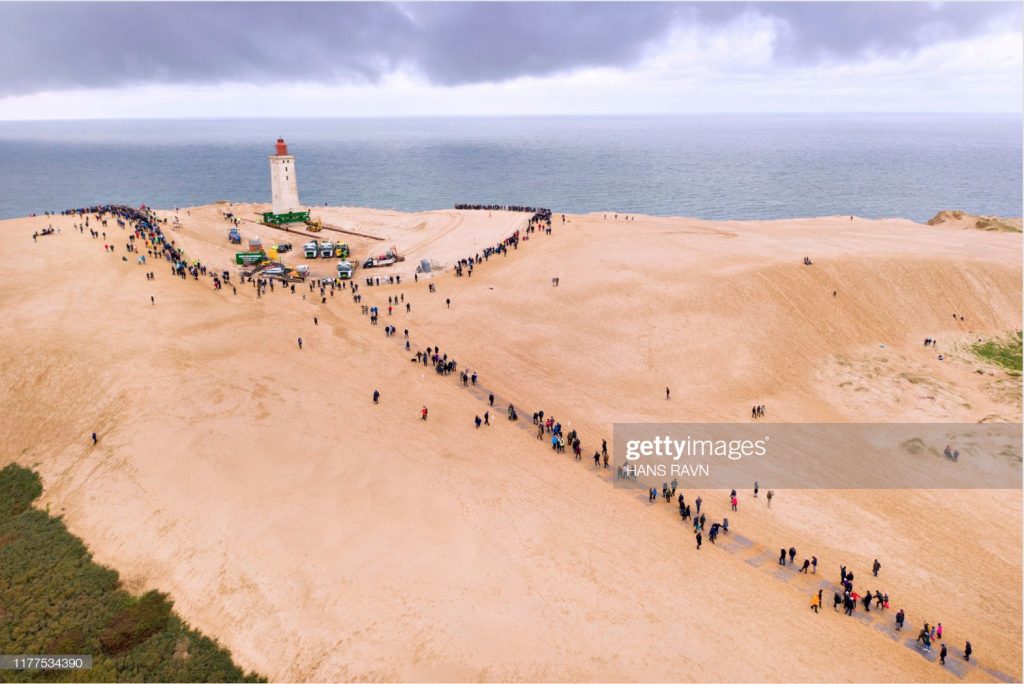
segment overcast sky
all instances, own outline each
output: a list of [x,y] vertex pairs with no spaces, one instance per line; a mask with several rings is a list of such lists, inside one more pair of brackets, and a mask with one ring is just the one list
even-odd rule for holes
[[908,111],[1021,112],[1023,63],[1021,3],[964,2],[960,3],[851,2],[841,3],[202,3],[7,3],[0,5],[0,119],[144,117],[282,117],[820,111]]

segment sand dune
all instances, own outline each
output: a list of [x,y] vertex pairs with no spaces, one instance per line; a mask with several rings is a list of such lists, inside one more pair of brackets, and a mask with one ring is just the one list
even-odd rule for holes
[[958,210],[944,210],[937,213],[933,218],[928,221],[928,225],[942,225],[967,229],[974,229],[988,231],[1011,232],[1022,232],[1022,218],[1007,218],[995,216],[987,216],[972,214]]
[[[467,277],[438,274],[433,295],[423,282],[363,289],[363,303],[387,307],[387,297],[403,294],[413,311],[381,316],[400,330],[395,340],[369,324],[346,291],[321,301],[279,289],[258,300],[250,286],[214,292],[208,281],[172,279],[164,262],[122,262],[124,235],[108,227],[115,254],[71,228],[76,219],[39,217],[0,222],[0,246],[10,258],[0,274],[1,347],[9,360],[8,381],[0,390],[5,454],[43,473],[45,504],[65,515],[69,528],[136,587],[169,590],[182,616],[226,645],[244,666],[287,680],[1017,680],[1021,678],[1021,489],[990,491],[779,491],[770,509],[740,482],[741,511],[728,514],[725,492],[701,492],[710,516],[731,515],[731,537],[698,552],[671,504],[648,504],[644,493],[613,488],[609,473],[551,450],[499,414],[491,427],[474,429],[488,391],[519,406],[523,419],[539,407],[579,431],[590,454],[618,421],[747,421],[752,404],[766,404],[769,420],[796,422],[1020,421],[1020,379],[978,362],[964,347],[971,341],[1021,328],[1021,236],[1014,234],[842,217],[766,222],[722,222],[646,217],[627,222],[598,214],[556,218],[553,235],[534,234],[507,257],[493,257]],[[385,238],[348,240],[359,258],[379,242],[400,246],[407,274],[420,257],[452,264],[522,225],[523,214],[443,211],[412,215],[350,208],[316,210],[328,224]],[[192,258],[234,270],[220,206],[180,210],[174,236]],[[894,599],[890,614],[835,615],[826,587],[824,615],[807,608],[822,579],[835,586],[840,563]],[[905,608],[911,637],[923,621],[943,623],[953,655],[970,638],[977,656],[968,664],[953,656],[945,670],[891,633],[892,612]],[[409,361],[399,340],[407,327],[415,349],[436,344],[481,376],[475,390]],[[779,547],[819,558],[819,577],[805,577],[774,563]],[[242,233],[278,241],[276,230],[244,224]],[[49,222],[63,230],[33,243],[31,233]],[[868,576],[876,556],[884,565],[878,580]],[[260,208],[234,206],[241,217]]]

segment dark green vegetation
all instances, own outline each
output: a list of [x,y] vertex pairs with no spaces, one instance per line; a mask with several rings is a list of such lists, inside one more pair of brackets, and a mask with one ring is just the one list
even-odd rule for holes
[[35,472],[12,464],[0,470],[0,653],[18,655],[92,654],[92,670],[64,671],[0,671],[0,681],[265,681],[255,675],[245,673],[233,663],[229,653],[210,639],[189,628],[173,611],[167,596],[153,590],[138,598],[119,588],[118,573],[93,562],[83,542],[69,533],[61,520],[30,506],[42,491],[41,481]]
[[1018,331],[1000,339],[994,339],[972,345],[972,351],[981,358],[1002,367],[1006,370],[1020,372],[1022,371],[1022,332]]

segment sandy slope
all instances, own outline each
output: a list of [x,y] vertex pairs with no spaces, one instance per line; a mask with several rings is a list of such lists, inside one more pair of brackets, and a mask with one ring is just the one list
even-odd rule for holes
[[[697,552],[672,507],[611,486],[605,473],[552,452],[503,418],[477,432],[470,421],[485,410],[481,395],[417,366],[341,292],[326,303],[279,291],[264,298],[170,278],[163,262],[152,262],[157,279],[70,228],[32,244],[31,231],[49,222],[40,217],[0,223],[0,246],[9,257],[0,275],[1,343],[10,379],[0,391],[5,455],[42,471],[48,505],[133,587],[170,590],[185,618],[222,640],[242,663],[278,679],[931,680],[1021,678],[1021,497],[1018,491],[897,492],[780,491],[770,510],[745,489],[729,541]],[[472,278],[439,275],[433,296],[423,283],[363,290],[365,304],[403,293],[413,310],[391,317],[419,345],[436,344],[481,375],[483,387],[529,411],[542,408],[580,430],[590,451],[615,421],[746,420],[752,403],[766,403],[769,419],[789,421],[933,421],[1020,420],[1019,380],[980,365],[957,347],[976,337],[1020,328],[1021,236],[839,217],[754,224],[639,217],[628,224],[598,215],[577,216],[476,269]],[[322,210],[326,222],[383,236],[409,255],[449,262],[518,226],[523,216],[450,211],[411,215],[337,208]],[[860,587],[888,591],[915,631],[922,620],[943,622],[952,648],[973,641],[977,665],[951,658],[946,671],[890,635],[891,615],[869,621],[808,611],[809,596],[844,563],[865,579],[875,556],[883,562],[882,575]],[[218,206],[182,211],[176,236],[192,256],[227,267],[231,254]],[[779,546],[818,556],[822,578],[806,578],[774,564]],[[704,492],[710,516],[726,514],[723,492]],[[938,351],[920,346],[926,335],[939,338]],[[92,429],[102,436],[98,448],[86,445]],[[417,419],[421,404],[430,406],[429,422]]]

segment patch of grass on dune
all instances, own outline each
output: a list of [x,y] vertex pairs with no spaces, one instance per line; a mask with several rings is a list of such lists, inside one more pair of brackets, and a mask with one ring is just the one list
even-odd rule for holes
[[174,612],[168,596],[152,590],[139,598],[120,588],[118,573],[95,563],[82,541],[69,533],[61,520],[31,506],[42,492],[41,480],[34,471],[12,464],[0,470],[0,653],[29,655],[60,654],[93,655],[93,669],[60,671],[32,670],[6,670],[0,681],[42,682],[101,681],[164,681],[168,682],[265,681],[257,675],[244,672],[216,642],[192,629]]
[[1006,221],[993,217],[981,217],[976,223],[976,228],[980,230],[995,232],[1013,232],[1018,233],[1023,232],[1021,228]]
[[1003,337],[977,343],[971,346],[972,351],[980,358],[999,366],[1007,370],[1019,373],[1022,371],[1022,331],[1017,331]]

